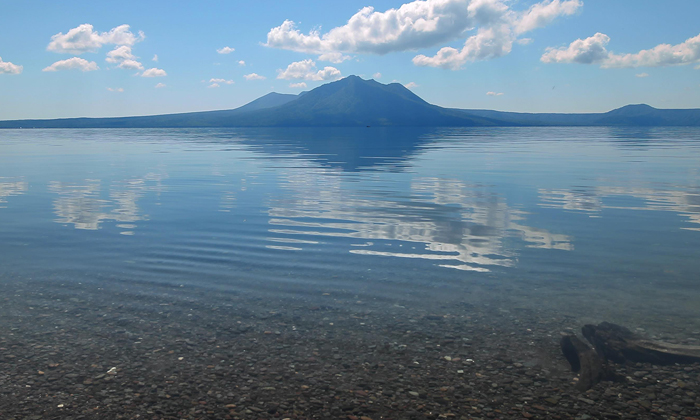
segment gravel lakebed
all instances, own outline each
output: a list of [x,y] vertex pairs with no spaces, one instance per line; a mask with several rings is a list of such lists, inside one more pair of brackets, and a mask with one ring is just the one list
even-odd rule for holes
[[[576,379],[559,349],[560,332],[581,329],[582,320],[543,309],[465,302],[425,305],[369,299],[335,290],[310,297],[274,297],[201,290],[189,287],[157,286],[157,293],[143,293],[95,285],[9,280],[0,283],[0,419],[396,419],[694,419],[700,417],[700,365],[657,366],[637,364],[616,367],[628,380],[624,383],[602,383],[586,392],[576,390]],[[698,332],[679,330],[678,336],[660,337],[683,344],[697,344]]]

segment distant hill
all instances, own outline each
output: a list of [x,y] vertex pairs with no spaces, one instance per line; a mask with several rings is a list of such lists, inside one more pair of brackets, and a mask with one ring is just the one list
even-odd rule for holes
[[45,120],[26,120],[0,121],[0,128],[119,128],[196,127],[315,127],[416,126],[428,127],[445,126],[484,127],[489,126],[700,126],[700,109],[685,109],[679,110],[657,109],[647,105],[630,105],[604,113],[574,114],[540,113],[521,113],[480,110],[449,109],[430,104],[399,83],[383,84],[373,80],[364,80],[356,76],[349,76],[343,79],[323,85],[298,95],[270,93],[237,109],[135,117],[103,118],[76,118]]
[[529,126],[700,126],[700,109],[658,109],[645,104],[637,104],[625,106],[605,113],[584,113],[574,114],[552,113],[524,113],[504,112],[488,110],[458,110],[466,114],[484,117],[499,121],[506,121],[514,125]]

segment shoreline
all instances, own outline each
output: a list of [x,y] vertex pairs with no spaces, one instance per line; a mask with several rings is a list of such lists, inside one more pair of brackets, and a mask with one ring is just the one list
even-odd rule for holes
[[[158,295],[117,291],[117,285],[108,290],[87,284],[63,284],[4,280],[0,285],[0,419],[80,418],[229,419],[363,419],[487,419],[696,418],[700,413],[700,365],[660,367],[645,365],[617,366],[617,370],[630,378],[626,384],[601,383],[584,394],[575,389],[575,378],[559,349],[560,332],[582,327],[580,319],[542,309],[513,308],[508,311],[497,305],[450,302],[429,306],[354,300],[352,296],[338,298],[331,292],[315,298],[277,299],[261,296],[165,286],[157,286]],[[681,335],[690,341],[699,339],[700,335]]]

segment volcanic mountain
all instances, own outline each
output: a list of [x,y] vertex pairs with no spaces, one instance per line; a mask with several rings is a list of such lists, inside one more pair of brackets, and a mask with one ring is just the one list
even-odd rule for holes
[[310,127],[421,126],[425,127],[446,126],[478,127],[495,126],[700,126],[700,109],[685,109],[679,110],[657,109],[647,105],[630,105],[605,113],[571,114],[543,113],[520,113],[485,110],[469,110],[444,108],[427,102],[399,83],[383,84],[373,80],[364,80],[357,76],[349,76],[340,80],[328,83],[298,95],[270,93],[236,109],[161,115],[111,118],[69,118],[65,119],[0,121],[0,128],[129,128],[186,127]]

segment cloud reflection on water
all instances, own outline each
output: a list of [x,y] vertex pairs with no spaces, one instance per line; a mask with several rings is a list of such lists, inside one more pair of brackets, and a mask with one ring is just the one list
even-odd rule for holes
[[[687,218],[687,222],[695,225],[691,227],[684,227],[680,229],[700,231],[700,188],[697,187],[688,191],[676,190],[667,190],[637,187],[597,187],[588,189],[564,190],[557,190],[539,189],[540,202],[539,206],[547,208],[558,208],[566,210],[580,211],[599,214],[605,209],[620,209],[628,211],[636,210],[649,211],[659,211],[674,212]],[[604,202],[615,197],[641,200],[642,205],[617,205],[608,204]]]
[[268,232],[287,237],[340,237],[362,240],[365,244],[356,244],[349,252],[355,254],[433,260],[443,267],[474,271],[489,271],[488,267],[498,266],[511,267],[517,262],[517,250],[507,238],[520,238],[528,247],[563,250],[574,250],[569,236],[524,225],[526,213],[509,207],[504,198],[485,185],[471,185],[458,180],[434,178],[415,178],[410,185],[410,194],[402,197],[394,193],[387,195],[380,189],[360,192],[341,187],[342,178],[334,175],[332,169],[324,169],[322,174],[301,170],[289,170],[281,185],[286,191],[284,198],[274,199],[270,205],[270,224],[276,226]]
[[109,189],[108,198],[103,198],[101,180],[95,179],[88,179],[79,184],[55,181],[50,182],[48,186],[49,191],[59,195],[52,201],[57,223],[74,225],[74,229],[85,230],[98,230],[103,222],[112,221],[120,223],[116,226],[124,230],[120,234],[131,235],[136,227],[133,223],[143,220],[147,220],[147,215],[141,214],[140,209],[137,203],[147,192],[163,192],[162,182],[167,176],[162,174],[154,173],[149,173],[139,178],[133,178],[113,183]]
[[0,208],[3,208],[2,204],[7,203],[7,197],[15,196],[24,194],[28,189],[28,183],[21,178],[10,178],[0,177]]

